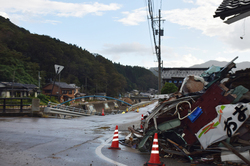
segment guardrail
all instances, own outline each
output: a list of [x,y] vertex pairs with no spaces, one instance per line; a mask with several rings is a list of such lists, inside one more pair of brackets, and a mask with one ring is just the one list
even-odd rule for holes
[[82,116],[88,116],[92,114],[93,113],[86,110],[79,108],[67,106],[61,105],[49,105],[49,106],[44,108],[44,113],[49,113],[63,115],[79,117]]
[[[90,110],[86,110],[79,108],[73,107],[62,105],[56,105],[56,103],[52,103],[50,102],[48,106],[44,108],[44,113],[48,113],[60,115],[73,116],[77,117],[84,116],[88,116],[95,113],[94,111],[92,112],[90,108]],[[131,111],[141,107],[143,107],[153,103],[154,102],[158,100],[152,100],[154,101],[149,101],[141,102],[137,104],[133,105],[127,109],[129,110],[127,111]]]
[[159,100],[153,100],[151,101],[146,101],[135,104],[128,108],[128,111],[134,110],[138,108],[146,106],[155,102]]

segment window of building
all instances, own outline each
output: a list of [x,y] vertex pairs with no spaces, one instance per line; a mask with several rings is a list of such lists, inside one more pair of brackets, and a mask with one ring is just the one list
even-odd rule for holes
[[182,83],[182,81],[179,81],[179,83]]
[[43,92],[47,93],[51,93],[51,90],[46,90]]
[[66,90],[62,90],[62,94],[67,94],[67,91]]
[[171,79],[169,82],[170,83],[172,83]]
[[174,83],[177,83],[177,81],[174,81]]
[[70,90],[69,89],[68,94],[72,94],[72,90]]

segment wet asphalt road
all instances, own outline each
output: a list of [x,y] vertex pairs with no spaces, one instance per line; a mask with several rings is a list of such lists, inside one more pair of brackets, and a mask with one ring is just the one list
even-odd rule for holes
[[[149,161],[150,153],[142,153],[135,149],[120,145],[121,150],[111,150],[107,148],[111,146],[114,131],[117,124],[118,126],[119,134],[119,138],[126,136],[128,133],[127,128],[135,124],[135,128],[139,127],[141,116],[141,114],[146,114],[147,111],[152,109],[157,103],[139,109],[139,113],[135,112],[131,112],[124,114],[97,116],[92,116],[69,119],[41,118],[17,117],[8,118],[0,117],[0,166],[25,166],[29,165],[36,166],[47,166],[51,165],[56,166],[109,166],[142,166],[145,162]],[[159,159],[166,164],[164,165],[177,165],[181,166],[190,165],[190,163],[180,163],[177,159],[165,158]]]

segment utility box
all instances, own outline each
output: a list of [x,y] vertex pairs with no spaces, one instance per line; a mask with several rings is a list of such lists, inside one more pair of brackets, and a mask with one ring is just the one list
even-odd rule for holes
[[36,111],[40,111],[40,99],[36,98],[33,98],[32,101],[32,112]]

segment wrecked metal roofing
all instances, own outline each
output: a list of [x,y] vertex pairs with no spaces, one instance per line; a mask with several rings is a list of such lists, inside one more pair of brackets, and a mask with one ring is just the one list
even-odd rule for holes
[[250,10],[250,0],[223,0],[223,1],[220,6],[219,6],[215,12],[214,18],[215,17],[220,17],[223,21],[226,17],[230,16],[244,13]]

